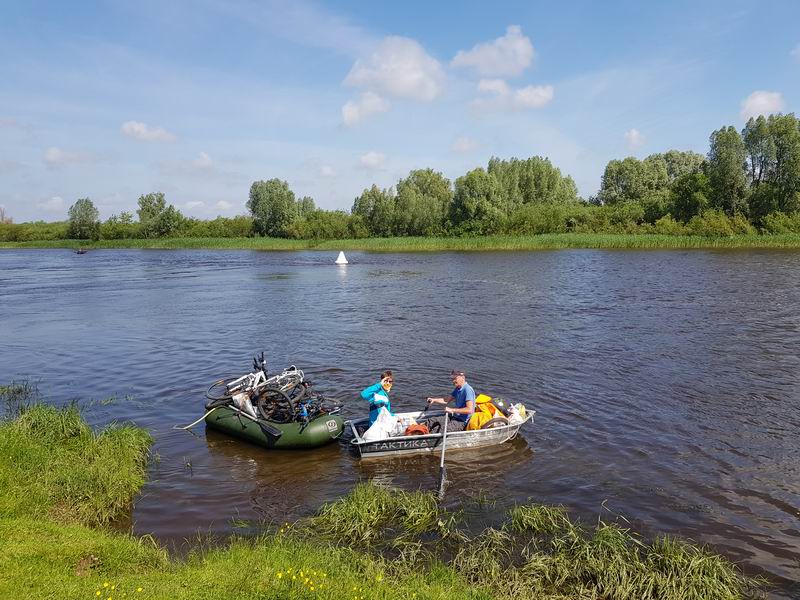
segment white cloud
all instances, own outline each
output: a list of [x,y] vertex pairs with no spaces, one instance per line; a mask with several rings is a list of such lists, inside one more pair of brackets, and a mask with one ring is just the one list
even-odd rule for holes
[[441,64],[427,53],[421,45],[413,39],[396,36],[389,36],[382,41],[369,57],[357,60],[344,80],[344,85],[363,89],[391,96],[424,101],[431,101],[441,94],[444,84],[445,75]]
[[141,122],[135,121],[126,121],[121,126],[121,132],[125,135],[141,141],[156,142],[170,142],[175,141],[176,137],[175,135],[160,127],[153,127]]
[[191,163],[193,167],[199,170],[208,170],[213,168],[213,163],[211,159],[208,154],[204,152],[200,152],[198,158],[194,159]]
[[372,114],[388,111],[389,107],[389,103],[377,94],[373,92],[368,91],[363,93],[358,101],[348,101],[342,108],[342,119],[345,126],[351,126],[368,116]]
[[385,155],[382,153],[374,151],[370,151],[360,157],[359,162],[362,168],[373,170],[380,170],[385,162]]
[[85,154],[65,151],[56,147],[49,147],[45,153],[43,159],[48,169],[55,169],[72,164],[84,163],[89,161],[89,157]]
[[188,201],[184,204],[186,208],[191,210],[192,209],[201,208],[205,206],[205,203],[202,201]]
[[49,199],[37,203],[38,207],[50,213],[63,213],[66,206],[63,198],[59,196],[54,196]]
[[451,150],[457,153],[465,154],[473,151],[477,149],[478,145],[477,141],[465,136],[460,136],[455,140],[451,146]]
[[502,79],[481,79],[478,84],[478,90],[482,92],[497,93],[495,94],[505,95],[511,92],[507,83]]
[[514,107],[519,109],[534,108],[539,108],[549,103],[554,98],[554,89],[552,85],[542,86],[535,86],[531,85],[524,88],[519,89],[514,92],[512,103]]
[[641,132],[634,128],[633,128],[625,132],[624,137],[630,149],[634,150],[642,146],[645,142],[645,138]]
[[215,208],[219,209],[220,210],[228,210],[234,206],[230,202],[223,200],[221,200],[216,203]]
[[551,102],[554,96],[554,89],[552,85],[540,86],[528,86],[518,89],[511,89],[503,79],[484,80],[479,81],[478,90],[493,95],[488,98],[480,98],[473,101],[471,106],[480,111],[516,111],[540,108]]
[[767,115],[781,111],[784,106],[784,100],[780,92],[760,91],[755,91],[742,101],[740,115],[744,120],[761,115]]
[[800,44],[798,44],[790,53],[790,55],[795,61],[800,62]]
[[322,165],[319,172],[322,177],[330,178],[336,176],[335,170],[329,165]]
[[458,52],[451,62],[451,66],[470,68],[482,76],[515,76],[521,74],[532,62],[535,54],[533,46],[529,38],[522,34],[520,26],[512,25],[507,28],[505,35],[492,41],[475,45],[471,50]]

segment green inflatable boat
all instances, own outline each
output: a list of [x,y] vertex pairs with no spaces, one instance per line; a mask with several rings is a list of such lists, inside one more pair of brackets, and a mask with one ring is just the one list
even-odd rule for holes
[[255,419],[228,405],[214,409],[204,418],[208,427],[271,449],[309,449],[325,445],[337,439],[344,431],[344,420],[336,414],[326,414],[315,417],[306,424],[301,422],[281,423]]

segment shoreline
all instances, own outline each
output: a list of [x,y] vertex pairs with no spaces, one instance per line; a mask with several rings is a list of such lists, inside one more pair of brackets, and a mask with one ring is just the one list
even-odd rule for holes
[[36,240],[17,242],[0,242],[0,249],[173,249],[299,251],[317,250],[326,251],[404,252],[479,251],[517,251],[579,249],[652,249],[656,250],[717,249],[800,249],[800,234],[760,235],[740,235],[727,237],[677,236],[653,234],[590,234],[569,233],[523,236],[498,235],[477,237],[405,237],[328,240],[297,240],[277,238],[177,238],[98,240]]
[[109,525],[128,512],[146,480],[153,438],[144,428],[114,424],[95,432],[74,405],[60,409],[39,403],[24,405],[31,386],[13,384],[0,387],[0,395],[15,408],[0,423],[0,535],[0,554],[7,556],[0,586],[1,597],[52,596],[54,589],[69,598],[117,598],[125,596],[146,599],[229,597],[343,600],[436,598],[440,600],[514,600],[518,598],[557,599],[588,594],[630,600],[647,597],[665,600],[702,600],[709,597],[743,600],[760,591],[765,581],[747,575],[712,549],[667,535],[646,541],[627,527],[627,521],[584,524],[570,518],[567,507],[532,504],[516,505],[504,513],[503,522],[471,535],[461,514],[440,507],[432,492],[391,489],[363,481],[344,497],[328,500],[313,515],[292,523],[266,525],[255,538],[233,537],[223,546],[196,544],[185,559],[173,557],[151,537],[111,531]]

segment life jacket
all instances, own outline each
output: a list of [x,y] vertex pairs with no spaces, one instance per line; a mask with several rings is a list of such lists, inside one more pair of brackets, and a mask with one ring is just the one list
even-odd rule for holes
[[496,417],[502,417],[503,415],[499,409],[492,403],[492,398],[484,394],[479,394],[475,400],[475,410],[467,425],[466,430],[477,430],[490,420]]

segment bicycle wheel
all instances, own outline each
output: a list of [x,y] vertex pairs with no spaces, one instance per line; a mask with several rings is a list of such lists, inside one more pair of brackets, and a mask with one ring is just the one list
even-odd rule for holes
[[268,387],[260,390],[258,395],[254,403],[260,417],[266,420],[278,423],[289,423],[293,421],[295,417],[295,413],[294,404],[287,394],[279,389]]
[[209,400],[216,401],[226,401],[232,399],[232,394],[228,390],[228,385],[237,379],[237,377],[232,377],[225,379],[221,379],[210,385],[206,392],[206,396]]

